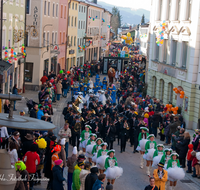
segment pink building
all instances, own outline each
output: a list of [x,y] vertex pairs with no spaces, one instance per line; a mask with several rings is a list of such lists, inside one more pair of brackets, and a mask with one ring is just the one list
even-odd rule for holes
[[68,0],[60,0],[59,3],[59,18],[58,35],[58,42],[60,54],[58,56],[58,63],[60,64],[60,68],[63,69],[65,69],[66,50],[66,34],[68,22]]

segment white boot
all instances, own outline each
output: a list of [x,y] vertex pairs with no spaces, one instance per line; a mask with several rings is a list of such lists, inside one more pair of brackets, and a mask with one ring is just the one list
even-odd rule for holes
[[149,171],[151,175],[151,171],[152,167],[153,166],[149,165]]
[[142,153],[141,156],[140,168],[143,169],[144,161]]
[[168,180],[165,184],[165,190],[168,190]]
[[146,170],[147,168],[146,172],[149,177],[150,175],[150,170],[148,169],[150,169],[147,165]]

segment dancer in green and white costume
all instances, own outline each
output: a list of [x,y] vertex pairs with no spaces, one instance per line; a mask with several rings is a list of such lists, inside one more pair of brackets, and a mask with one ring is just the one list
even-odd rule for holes
[[108,144],[105,142],[101,144],[102,149],[100,149],[97,153],[97,161],[96,159],[97,166],[100,172],[101,175],[105,170],[105,161],[108,156],[107,155],[108,150],[107,149]]
[[97,135],[93,133],[90,134],[90,139],[88,140],[86,148],[86,152],[85,156],[88,158],[90,163],[92,163],[92,155],[93,157],[92,151],[95,144],[96,146],[96,139]]
[[138,146],[136,150],[139,151],[140,151],[140,158],[141,160],[140,164],[140,168],[143,168],[144,162],[143,156],[145,152],[145,145],[148,140],[147,139],[149,135],[148,131],[150,130],[146,127],[140,127],[141,131],[141,133],[139,133],[138,140],[139,144],[138,142]]
[[164,153],[162,157],[160,162],[164,163],[164,167],[166,170],[168,162],[171,158],[172,149],[170,148],[166,148],[165,150],[164,148]]
[[159,144],[157,145],[157,149],[154,153],[153,158],[153,165],[151,166],[156,167],[157,167],[157,166],[160,162],[163,155],[164,155],[164,151],[163,148],[164,150],[164,145],[163,144]]
[[86,129],[81,132],[80,143],[80,149],[82,147],[84,154],[86,150],[86,146],[89,139],[90,133],[91,135],[91,129],[90,131],[91,127],[92,126],[86,125],[85,128]]
[[96,165],[97,153],[102,147],[101,146],[102,142],[103,144],[103,140],[101,138],[97,138],[96,141],[96,145],[94,145],[92,152],[93,155],[92,160],[94,163],[94,165]]
[[153,161],[153,155],[157,147],[157,145],[156,141],[154,141],[155,136],[152,134],[151,133],[148,137],[149,140],[146,142],[145,147],[146,152],[145,153],[143,157],[145,160],[146,158],[147,165],[146,163],[147,168],[147,172],[146,170],[148,176],[150,176],[150,172]]

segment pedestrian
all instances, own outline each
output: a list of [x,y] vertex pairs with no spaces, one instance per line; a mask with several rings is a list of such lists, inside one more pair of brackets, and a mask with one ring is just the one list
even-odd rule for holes
[[45,84],[48,79],[46,75],[42,76],[40,80],[42,83],[43,86],[44,82]]
[[37,118],[38,105],[36,103],[32,109],[31,107],[30,113],[30,117],[35,118]]
[[57,90],[57,100],[59,101],[62,94],[62,82],[63,81],[59,80],[56,86]]
[[6,99],[4,103],[4,113],[9,113],[10,105],[10,104],[9,100]]
[[73,180],[72,186],[72,190],[80,190],[80,184],[81,186],[80,179],[80,173],[83,168],[84,170],[84,164],[85,166],[84,162],[79,162],[78,165],[75,166],[75,169],[73,173],[72,182]]
[[41,119],[44,115],[43,109],[44,109],[42,105],[41,106],[40,104],[39,109],[37,113],[37,119],[41,120]]
[[55,161],[55,165],[52,170],[53,174],[53,189],[51,190],[64,190],[63,183],[63,181],[67,181],[66,180],[63,176],[63,160],[59,159]]
[[64,127],[61,129],[60,130],[58,134],[59,137],[63,139],[64,137],[65,141],[65,146],[66,160],[68,157],[68,150],[69,142],[69,138],[71,138],[71,129],[69,127],[69,123],[65,123]]
[[71,190],[72,182],[72,178],[74,169],[74,165],[73,165],[77,159],[77,149],[75,146],[73,149],[72,156],[68,158],[67,162],[68,172],[68,183],[67,181],[68,186],[68,190]]
[[109,181],[106,186],[106,190],[113,190],[113,186],[112,183],[111,185]]
[[193,144],[189,144],[188,147],[189,151],[188,149],[187,157],[187,161],[188,171],[187,169],[186,173],[192,173],[192,161],[194,157],[193,157],[191,153],[194,151],[193,148]]
[[85,125],[85,131],[84,129],[81,133],[80,140],[80,149],[81,147],[84,153],[85,153],[86,149],[86,146],[89,139],[91,132],[91,128],[92,130],[91,126],[87,125]]
[[119,78],[120,73],[118,69],[117,70],[115,74],[115,81],[117,82]]
[[98,177],[98,178],[95,182],[92,188],[92,190],[103,190],[104,189],[103,185],[106,179],[106,175],[104,174],[100,174]]
[[87,176],[90,172],[90,168],[91,166],[89,162],[85,162],[85,164],[84,169],[81,170],[80,175],[80,181],[81,183],[80,190],[86,190],[85,187],[85,180]]
[[168,177],[168,173],[167,171],[162,168],[164,168],[164,164],[160,162],[158,165],[158,169],[155,169],[153,173],[153,175],[155,179],[155,184],[158,188],[160,190],[165,190],[165,184],[167,181]]
[[149,179],[150,185],[146,186],[144,190],[159,190],[157,186],[155,184],[155,178],[154,177],[150,177]]
[[126,117],[124,117],[124,121],[125,122],[121,123],[120,127],[120,131],[121,143],[120,147],[121,149],[121,153],[124,152],[125,152],[127,137],[127,132],[128,134],[127,130],[129,130],[129,125],[127,121],[128,121],[128,118]]
[[12,142],[10,142],[9,151],[8,152],[10,156],[11,165],[14,166],[15,164],[18,160],[17,145],[16,143]]
[[68,81],[67,82],[67,78],[64,78],[63,82],[62,80],[62,86],[64,94],[65,99],[67,97],[68,89],[69,85],[70,85]]
[[59,157],[63,162],[63,168],[67,167],[66,166],[66,158],[65,145],[65,138],[63,138],[62,140],[61,138],[59,145],[60,143],[61,149],[61,151],[58,156],[59,156]]
[[105,172],[105,159],[107,158],[105,158],[107,154],[108,150],[107,151],[108,144],[105,142],[104,142],[100,144],[101,148],[97,153],[97,159],[96,161],[98,162],[97,166],[100,172],[100,174],[101,174]]
[[97,167],[95,166],[90,169],[91,173],[90,173],[86,176],[85,183],[85,190],[92,190],[92,188],[95,182],[98,178],[98,174],[97,176],[98,172],[99,172]]
[[[12,93],[18,95],[18,93],[17,84],[15,84],[12,90]],[[16,106],[16,101],[14,101],[14,107],[13,111],[17,111]]]

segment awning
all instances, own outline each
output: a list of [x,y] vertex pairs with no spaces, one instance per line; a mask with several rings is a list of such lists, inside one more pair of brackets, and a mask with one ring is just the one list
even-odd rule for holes
[[3,60],[0,60],[0,75],[3,75],[3,72],[8,70],[8,69],[13,65]]

